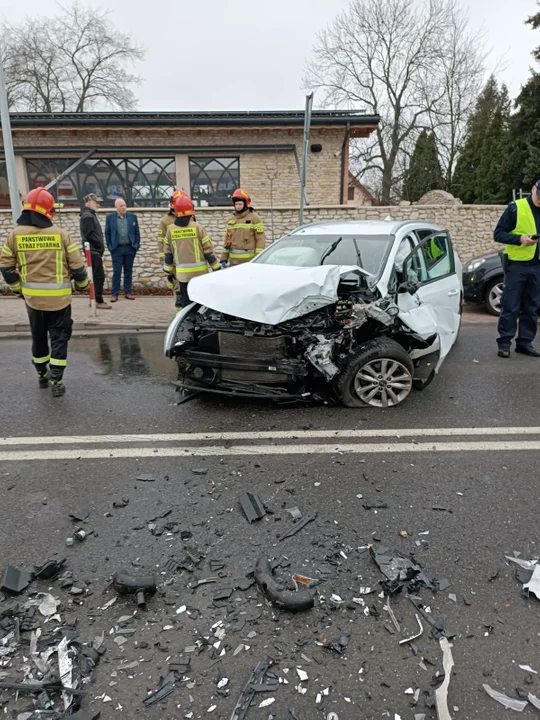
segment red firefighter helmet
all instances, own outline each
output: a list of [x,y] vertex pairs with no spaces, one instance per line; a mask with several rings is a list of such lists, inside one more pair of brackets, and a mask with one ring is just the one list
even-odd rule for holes
[[195,214],[194,204],[187,194],[183,193],[183,194],[175,198],[174,203],[174,209],[178,217],[182,217],[191,216]]
[[187,193],[186,192],[180,189],[179,190],[175,190],[171,197],[170,204],[170,209],[174,210],[174,204],[177,197],[181,197],[184,196],[188,197]]
[[61,205],[55,203],[53,195],[43,188],[35,188],[29,192],[24,200],[23,205],[23,210],[31,210],[40,214],[52,220],[57,207],[61,207]]
[[244,201],[246,207],[251,207],[251,199],[247,192],[239,188],[232,193],[231,199],[233,204],[238,201]]

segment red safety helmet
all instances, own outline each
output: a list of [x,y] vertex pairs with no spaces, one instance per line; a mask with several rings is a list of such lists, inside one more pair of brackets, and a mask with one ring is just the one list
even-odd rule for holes
[[183,194],[175,198],[174,203],[174,210],[179,218],[180,217],[193,216],[195,213],[194,205],[191,199],[184,192]]
[[175,190],[171,197],[170,204],[170,209],[174,210],[174,205],[176,198],[184,196],[188,197],[187,193],[184,191],[180,189],[181,190]]
[[246,192],[240,188],[234,191],[231,197],[233,204],[238,201],[244,201],[246,207],[251,207],[251,199],[247,192]]
[[40,214],[52,220],[56,209],[63,206],[56,203],[52,194],[43,188],[35,188],[29,192],[24,200],[23,205],[23,210],[31,210]]

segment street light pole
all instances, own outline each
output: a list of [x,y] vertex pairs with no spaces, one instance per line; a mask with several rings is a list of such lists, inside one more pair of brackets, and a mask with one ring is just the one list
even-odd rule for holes
[[306,103],[304,123],[303,149],[301,178],[301,191],[299,217],[299,225],[302,226],[304,221],[304,207],[306,199],[307,162],[308,151],[313,99],[313,93],[306,96]]
[[21,203],[16,174],[15,160],[12,137],[6,86],[3,65],[0,51],[0,123],[2,134],[7,174],[11,206],[14,226],[21,210]]

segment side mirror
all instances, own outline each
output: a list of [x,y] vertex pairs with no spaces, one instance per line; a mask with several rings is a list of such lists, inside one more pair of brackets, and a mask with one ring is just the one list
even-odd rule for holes
[[421,286],[421,284],[417,282],[403,282],[398,287],[398,293],[408,293],[414,295]]

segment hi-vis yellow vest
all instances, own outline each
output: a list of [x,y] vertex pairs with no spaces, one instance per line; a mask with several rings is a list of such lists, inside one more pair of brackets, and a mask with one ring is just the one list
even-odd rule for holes
[[[537,234],[536,225],[532,211],[527,198],[516,200],[517,213],[516,228],[510,233],[517,236],[528,235],[533,235]],[[509,244],[505,246],[505,253],[511,261],[528,261],[534,258],[536,250],[536,244],[529,246]]]

